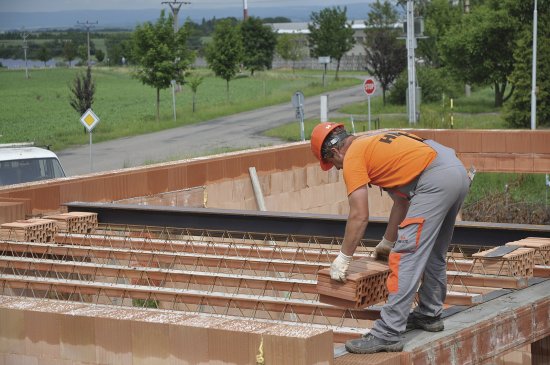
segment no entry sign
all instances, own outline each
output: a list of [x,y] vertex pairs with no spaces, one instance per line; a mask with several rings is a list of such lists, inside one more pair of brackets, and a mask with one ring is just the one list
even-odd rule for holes
[[376,89],[376,87],[374,79],[370,78],[369,78],[365,80],[363,85],[364,87],[364,91],[368,97],[374,94]]

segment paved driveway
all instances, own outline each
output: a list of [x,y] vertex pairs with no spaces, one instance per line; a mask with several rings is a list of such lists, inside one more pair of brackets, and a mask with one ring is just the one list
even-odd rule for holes
[[[92,144],[92,158],[93,172],[90,168],[90,151],[89,144],[64,150],[57,153],[68,176],[78,175],[144,165],[150,163],[161,162],[222,152],[228,149],[241,149],[280,144],[285,141],[262,136],[264,131],[291,121],[298,123],[295,116],[295,110],[290,101],[289,94],[289,103],[268,107],[208,121],[149,134]],[[366,97],[360,85],[350,88],[328,92],[329,108],[329,119],[337,109],[346,104],[365,100]],[[320,118],[320,96],[305,98],[305,118]]]

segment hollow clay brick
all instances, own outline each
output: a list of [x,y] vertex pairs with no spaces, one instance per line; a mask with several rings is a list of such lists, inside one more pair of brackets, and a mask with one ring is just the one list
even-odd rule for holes
[[[324,301],[330,304],[352,308],[364,308],[381,302],[387,299],[388,292],[386,286],[386,282],[390,271],[387,265],[369,257],[352,261],[350,265],[346,282],[343,283],[330,279],[330,269],[323,269],[318,272],[317,290],[320,295],[320,302]],[[336,298],[336,300],[331,299]]]

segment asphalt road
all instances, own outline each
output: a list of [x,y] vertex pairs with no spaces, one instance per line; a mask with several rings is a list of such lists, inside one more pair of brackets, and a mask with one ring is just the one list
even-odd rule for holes
[[[152,163],[188,158],[237,149],[242,149],[281,144],[286,141],[263,136],[261,132],[292,121],[298,123],[289,95],[289,103],[268,107],[208,121],[149,134],[92,144],[92,161],[90,165],[90,146],[86,145],[63,150],[57,153],[68,176],[72,176],[139,166]],[[329,119],[334,116],[337,109],[346,104],[359,102],[367,99],[361,85],[350,88],[328,92]],[[305,98],[304,109],[306,119],[320,117],[320,96]]]

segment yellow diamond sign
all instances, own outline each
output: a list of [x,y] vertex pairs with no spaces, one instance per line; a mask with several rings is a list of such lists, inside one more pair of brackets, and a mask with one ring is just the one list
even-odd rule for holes
[[80,121],[87,129],[90,133],[96,125],[100,120],[94,113],[91,109],[89,109],[81,116]]

